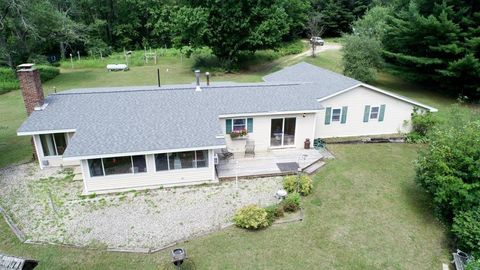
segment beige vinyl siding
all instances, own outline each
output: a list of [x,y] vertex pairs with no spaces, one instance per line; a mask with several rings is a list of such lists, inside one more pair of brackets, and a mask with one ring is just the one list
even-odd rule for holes
[[[342,124],[339,122],[331,122],[329,125],[325,124],[325,109],[317,113],[317,120],[315,137],[323,138],[336,137],[357,136],[370,135],[391,134],[410,131],[411,126],[408,122],[405,126],[405,121],[410,121],[414,105],[410,104],[406,102],[366,88],[362,86],[321,102],[322,107],[340,108],[345,106],[349,107],[346,119],[346,123]],[[370,104],[370,107],[380,107],[383,103],[386,105],[384,117],[383,121],[378,121],[378,119],[371,119],[367,122],[363,122],[365,106]]]
[[213,160],[214,155],[212,150],[209,150],[208,168],[197,168],[162,171],[156,172],[155,165],[154,155],[146,155],[147,172],[134,174],[124,174],[94,177],[90,177],[90,174],[87,160],[82,160],[82,171],[84,179],[84,193],[102,193],[125,190],[152,188],[163,186],[172,186],[196,184],[217,182],[215,175]]
[[[42,161],[46,160],[49,164],[48,167],[72,166],[76,166],[80,165],[80,161],[74,160],[72,160],[68,161],[64,160],[62,156],[44,156],[44,154],[42,148],[40,137],[39,135],[33,135],[33,138],[38,159],[40,166],[41,170],[42,169],[46,166],[43,166]],[[74,133],[70,132],[71,133],[67,133],[67,148],[68,146],[68,142],[72,137]]]
[[[304,118],[303,114],[270,115],[264,116],[257,116],[235,117],[238,118],[253,118],[253,132],[248,134],[248,140],[255,140],[255,151],[265,151],[272,149],[270,145],[271,119],[284,118],[296,118],[296,128],[295,132],[294,145],[284,147],[303,148],[305,139],[308,138],[313,142],[315,119],[315,113],[306,113]],[[226,128],[225,118],[220,118],[219,120],[222,126],[226,141],[227,148],[233,152],[244,152],[246,140],[244,139],[240,139],[232,140],[229,134],[225,134]]]

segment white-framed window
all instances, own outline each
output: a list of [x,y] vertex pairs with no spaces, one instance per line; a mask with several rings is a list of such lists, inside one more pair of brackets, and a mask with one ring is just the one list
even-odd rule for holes
[[378,119],[379,115],[380,107],[378,106],[373,106],[375,107],[371,107],[370,113],[370,117],[368,118],[373,119]]
[[195,151],[191,151],[168,153],[154,154],[155,161],[156,171],[162,171],[182,169],[195,168],[203,168],[208,167],[208,150],[199,150]]
[[44,156],[62,156],[66,148],[68,141],[67,134],[65,133],[55,133],[53,134],[40,134],[40,139]]
[[247,119],[245,118],[235,118],[237,119],[232,119],[232,131],[237,132],[235,131],[240,131],[247,130]]
[[342,109],[340,108],[336,108],[332,109],[331,123],[332,122],[339,122],[341,118]]
[[88,165],[91,177],[103,176],[123,174],[132,174],[143,173],[147,172],[145,155],[140,155],[136,156],[132,156],[114,157],[108,158],[88,159]]

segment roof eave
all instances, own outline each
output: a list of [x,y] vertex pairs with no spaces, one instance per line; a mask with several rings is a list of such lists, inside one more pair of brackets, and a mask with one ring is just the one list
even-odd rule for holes
[[17,130],[17,135],[20,136],[28,136],[35,135],[48,134],[61,133],[65,133],[76,132],[76,129],[67,129],[51,130],[47,130],[29,131],[21,131],[19,130],[21,129]]
[[320,111],[320,109],[316,109],[314,110],[306,110],[286,111],[282,111],[266,112],[262,112],[250,113],[246,112],[244,113],[224,114],[219,115],[218,118],[222,119],[223,118],[241,117],[252,116],[258,116],[277,115],[292,114],[311,113],[316,113]]
[[77,155],[67,156],[63,155],[63,160],[67,161],[71,161],[89,159],[107,158],[125,156],[145,155],[152,154],[157,154],[175,152],[192,151],[196,150],[200,150],[221,149],[226,147],[225,143],[220,145],[216,145],[196,147],[186,148],[169,149],[157,150],[153,150],[133,152],[110,153],[108,154],[86,155]]
[[353,86],[325,97],[316,100],[320,102],[331,98],[349,91],[361,86],[375,91],[394,98],[398,99],[416,106],[424,108],[430,111],[431,112],[438,112],[438,109],[435,108],[416,101],[396,94],[386,91],[368,84],[364,83],[360,83],[358,84]]

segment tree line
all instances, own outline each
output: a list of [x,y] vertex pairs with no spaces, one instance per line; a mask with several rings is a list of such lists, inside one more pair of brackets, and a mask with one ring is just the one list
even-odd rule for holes
[[[480,2],[475,0],[203,0],[4,0],[0,2],[0,64],[12,67],[22,62],[31,61],[40,63],[48,57],[54,61],[73,53],[106,55],[113,51],[166,47],[187,48],[186,53],[197,47],[209,47],[225,67],[236,63],[242,53],[251,53],[263,49],[274,49],[284,42],[322,32],[327,36],[345,36],[344,64],[345,74],[366,82],[373,81],[378,70],[386,68],[410,80],[415,80],[452,95],[466,97],[475,100],[480,99]],[[312,31],[311,26],[321,27],[323,31]]]
[[362,15],[373,2],[369,0],[208,0],[35,0],[5,0],[0,2],[0,49],[2,54],[1,63],[10,66],[26,61],[35,60],[39,61],[46,55],[61,57],[67,56],[72,52],[107,54],[113,50],[168,47],[197,46],[208,46],[213,50],[214,54],[226,61],[235,61],[240,52],[253,52],[259,49],[275,48],[280,42],[306,36],[306,25],[310,15],[316,13],[322,15],[327,35],[338,35],[350,31],[350,24]]
[[345,57],[345,73],[364,81],[373,81],[377,71],[385,68],[410,80],[417,81],[435,90],[444,92],[452,96],[474,100],[480,100],[480,2],[473,0],[398,0],[386,5],[379,5],[369,9],[363,17],[353,23],[353,33],[346,36]]

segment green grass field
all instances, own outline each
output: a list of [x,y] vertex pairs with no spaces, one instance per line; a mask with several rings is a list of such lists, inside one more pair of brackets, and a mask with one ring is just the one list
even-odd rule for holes
[[[382,145],[335,145],[330,147],[337,157],[315,176],[315,192],[303,201],[307,219],[301,223],[274,226],[262,231],[252,232],[231,228],[196,239],[183,244],[198,269],[434,269],[449,261],[448,239],[444,228],[434,219],[429,201],[414,181],[413,163],[418,149],[415,145],[386,144]],[[125,254],[48,246],[24,245],[17,240],[4,222],[0,220],[0,252],[39,259],[41,263],[39,269],[168,269],[169,262],[168,250],[151,255]],[[156,66],[133,67],[131,71],[110,73],[98,68],[80,69],[62,68],[62,74],[44,85],[45,93],[51,93],[55,87],[59,91],[71,88],[123,85],[151,85],[156,83]],[[26,117],[20,92],[16,90],[0,96],[0,167],[29,160],[32,152],[28,137],[16,137],[15,131]],[[382,73],[374,85],[413,98],[442,110],[455,101],[428,91],[417,85],[405,82],[396,77]],[[162,73],[162,83],[191,83],[193,79],[190,60],[180,61],[172,58],[159,63]],[[235,81],[244,82],[261,81],[261,76],[281,67],[286,59],[280,59],[273,63],[266,63],[246,71],[235,73],[216,73],[213,81]],[[307,58],[308,62],[337,71],[341,70],[341,54],[337,51],[327,51],[313,59]]]

